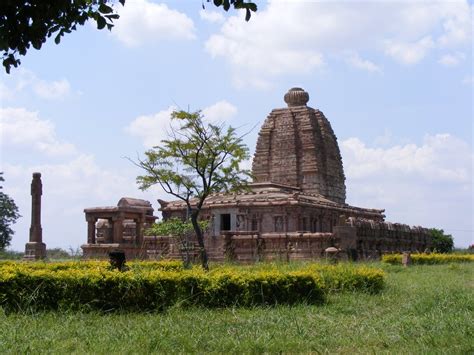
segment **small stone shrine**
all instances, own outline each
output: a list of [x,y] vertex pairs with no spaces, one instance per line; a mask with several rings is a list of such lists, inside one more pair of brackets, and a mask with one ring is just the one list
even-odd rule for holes
[[[427,229],[402,224],[385,222],[384,210],[355,207],[345,203],[346,194],[345,179],[341,157],[336,137],[329,122],[321,111],[307,106],[309,95],[302,89],[292,87],[284,97],[287,107],[275,109],[269,114],[260,131],[252,166],[254,180],[249,191],[235,194],[219,193],[206,198],[200,217],[211,222],[205,241],[210,260],[233,260],[245,262],[276,259],[283,260],[310,259],[324,257],[326,248],[337,247],[341,254],[353,260],[376,258],[385,252],[423,251],[431,246],[431,239]],[[179,244],[170,236],[146,236],[136,247],[141,246],[141,250],[130,255],[140,255],[152,258],[181,258]],[[164,219],[175,217],[186,219],[186,205],[181,201],[159,201]],[[88,244],[83,246],[85,255],[92,256],[90,250],[102,248],[100,237],[94,235],[95,225],[99,217],[91,217],[90,211],[100,209],[85,209],[89,224]],[[121,228],[116,220],[114,230]]]
[[119,200],[117,206],[105,207],[88,208],[84,210],[86,219],[88,226],[88,235],[87,244],[81,246],[85,257],[104,257],[110,252],[123,251],[128,258],[145,258],[144,239],[144,229],[150,227],[154,222],[157,217],[153,216],[153,209],[150,202],[144,200],[125,197]]
[[46,246],[42,240],[41,211],[41,204],[42,188],[41,173],[35,172],[32,179],[31,188],[32,204],[31,221],[29,241],[25,246],[24,260],[33,260],[44,259],[46,256]]

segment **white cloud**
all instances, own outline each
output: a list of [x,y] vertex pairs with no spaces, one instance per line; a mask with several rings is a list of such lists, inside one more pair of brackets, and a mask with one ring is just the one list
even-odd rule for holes
[[203,109],[202,113],[206,120],[213,122],[221,122],[229,120],[237,114],[237,108],[226,100],[222,100],[210,106]]
[[137,137],[143,140],[143,144],[146,148],[150,148],[159,144],[161,140],[167,138],[171,122],[170,115],[176,109],[172,106],[167,109],[151,115],[142,115],[136,118],[125,128],[126,132],[133,136]]
[[[271,1],[257,12],[248,23],[241,18],[242,14],[227,18],[218,33],[210,36],[205,45],[207,51],[214,58],[221,57],[230,63],[233,70],[234,82],[239,86],[249,85],[264,88],[268,87],[275,77],[286,74],[303,75],[320,69],[333,57],[346,57],[347,52],[356,53],[362,57],[368,57],[382,53],[405,65],[418,63],[436,49],[470,46],[471,34],[470,5],[464,0],[457,1],[416,1],[344,2]],[[377,71],[378,65],[357,56],[345,61],[350,65],[370,71]]]
[[32,172],[41,172],[43,185],[42,212],[43,239],[48,248],[59,247],[66,248],[70,246],[75,248],[85,243],[87,238],[86,223],[84,217],[84,208],[99,206],[114,206],[120,198],[126,196],[146,199],[153,202],[156,197],[164,197],[156,188],[146,192],[139,191],[135,182],[135,174],[141,173],[134,170],[132,164],[127,162],[127,168],[120,171],[107,170],[98,164],[92,155],[79,154],[71,160],[56,164],[40,164],[32,166],[27,166],[15,164],[4,164],[3,168],[6,182],[6,191],[15,201],[23,217],[12,227],[16,232],[12,241],[12,247],[16,250],[24,250],[24,245],[28,240],[28,231],[30,219],[31,199],[29,185],[30,187]]
[[394,41],[390,40],[386,41],[385,46],[385,53],[389,55],[402,64],[409,65],[415,64],[422,60],[426,55],[428,51],[434,47],[434,43],[431,37],[428,36],[423,38],[418,41],[409,43],[407,42]]
[[[176,108],[172,106],[167,109],[151,115],[142,115],[134,119],[125,129],[126,132],[133,136],[140,138],[146,148],[150,148],[159,144],[161,140],[168,138],[168,132],[170,132],[171,123],[171,114]],[[205,120],[209,122],[222,122],[230,119],[237,114],[237,108],[229,102],[223,100],[203,109],[202,112]]]
[[426,135],[422,146],[418,146],[414,144],[398,145],[386,149],[380,148],[368,148],[359,138],[350,138],[342,142],[341,147],[350,163],[345,169],[348,178],[354,178],[359,179],[379,173],[381,177],[387,173],[392,171],[408,177],[415,175],[427,180],[433,180],[443,182],[466,183],[470,182],[471,176],[471,165],[473,157],[468,144],[461,140],[448,134],[438,134],[433,136]]
[[465,54],[461,52],[455,52],[457,53],[443,55],[438,61],[442,65],[450,67],[454,67],[460,64],[461,62],[465,60]]
[[350,65],[358,69],[363,70],[374,73],[380,73],[382,72],[381,68],[374,63],[368,60],[360,58],[360,57],[357,53],[353,53],[348,56],[347,61]]
[[471,87],[474,83],[474,76],[472,75],[468,75],[463,78],[462,83],[466,85],[471,85]]
[[2,82],[0,82],[0,107],[3,101],[6,101],[11,100],[14,96],[12,90]]
[[14,99],[16,94],[29,90],[40,98],[48,100],[60,100],[65,98],[71,94],[71,86],[68,80],[64,78],[59,80],[49,81],[41,79],[33,72],[24,68],[20,68],[16,73],[11,75],[8,79],[11,85],[7,85],[3,83],[0,86],[0,97],[7,101]]
[[61,98],[67,95],[70,91],[70,84],[66,79],[62,79],[58,81],[48,82],[42,80],[38,80],[33,86],[33,89],[37,95],[45,99],[51,99],[49,100]]
[[215,11],[211,11],[207,9],[202,9],[199,14],[201,19],[211,23],[222,23],[226,20],[225,19],[224,15],[220,12]]
[[[78,151],[73,144],[62,141],[57,136],[53,123],[40,118],[37,112],[32,112],[22,108],[5,108],[0,110],[1,152],[4,148],[23,149],[33,158],[34,163],[18,163],[14,155],[6,154],[2,157],[2,169],[5,173],[5,191],[15,200],[23,217],[13,227],[15,233],[11,246],[16,250],[23,250],[28,238],[31,202],[30,187],[32,172],[41,172],[43,183],[43,201],[42,212],[43,238],[48,247],[76,248],[86,241],[86,225],[84,221],[83,209],[88,207],[116,205],[117,201],[124,196],[143,198],[151,201],[158,196],[163,197],[163,193],[154,188],[146,192],[139,191],[134,178],[142,172],[128,161],[124,161],[125,166],[112,170],[99,165],[93,155],[84,154]],[[52,155],[56,156],[54,160],[50,159]],[[35,154],[37,152],[45,154]]]
[[455,236],[456,244],[465,246],[472,242],[473,233],[472,208],[473,184],[472,186],[474,156],[468,143],[449,134],[438,134],[436,135],[426,135],[422,144],[408,144],[391,146],[386,148],[370,147],[357,138],[349,138],[340,143],[346,177],[348,196],[348,203],[370,207],[385,208],[388,221],[435,227],[453,230],[452,234]]
[[471,3],[470,9],[468,1],[460,1],[456,2],[443,2],[445,12],[450,14],[444,18],[442,25],[444,31],[438,39],[438,44],[442,47],[450,48],[465,43],[469,43],[472,39],[472,15],[474,12],[474,7]]
[[51,155],[69,155],[75,153],[76,149],[73,144],[61,141],[57,139],[54,126],[50,121],[41,119],[37,112],[29,111],[23,108],[0,108],[0,132],[2,139],[2,145],[10,146],[32,147],[38,151]]
[[164,40],[189,40],[195,38],[195,29],[193,21],[185,14],[169,8],[166,4],[158,4],[144,0],[134,0],[127,3],[124,7],[119,9],[120,18],[116,23],[111,32],[114,37],[126,45],[132,47],[146,44],[157,43]]

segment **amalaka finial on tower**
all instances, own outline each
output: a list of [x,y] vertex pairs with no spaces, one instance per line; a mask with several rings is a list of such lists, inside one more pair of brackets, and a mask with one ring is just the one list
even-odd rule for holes
[[306,105],[309,100],[309,94],[301,88],[295,87],[289,90],[284,96],[284,101],[287,103],[288,107],[302,106],[306,106]]

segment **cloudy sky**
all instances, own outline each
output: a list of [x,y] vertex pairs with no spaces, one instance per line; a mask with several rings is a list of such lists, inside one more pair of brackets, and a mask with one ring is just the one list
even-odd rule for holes
[[253,153],[259,128],[272,108],[284,107],[283,95],[291,87],[300,86],[310,93],[309,105],[324,112],[338,137],[345,169],[349,203],[361,207],[385,208],[388,221],[445,229],[454,236],[456,246],[466,246],[474,242],[473,221],[473,136],[472,1],[257,1],[259,9],[248,24],[241,13],[225,13],[209,4],[202,10],[200,1],[177,1],[127,0],[125,7],[118,6],[121,16],[112,32],[96,30],[93,25],[87,25],[64,37],[59,46],[48,42],[39,52],[33,49],[23,58],[21,67],[1,76],[0,93],[1,170],[5,178],[4,189],[17,203],[23,216],[14,227],[13,250],[23,250],[28,238],[30,219],[30,185],[32,172],[39,171],[43,177],[43,235],[48,247],[77,248],[86,241],[86,224],[82,210],[87,207],[115,205],[122,196],[146,198],[157,208],[156,198],[167,198],[158,188],[143,192],[137,189],[135,178],[141,172],[125,158],[134,158],[163,139],[172,108],[200,109],[211,119],[226,122],[245,131],[257,125],[246,141]]

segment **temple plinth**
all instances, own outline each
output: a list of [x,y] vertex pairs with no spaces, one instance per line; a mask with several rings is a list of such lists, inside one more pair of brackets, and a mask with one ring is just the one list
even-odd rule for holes
[[[431,237],[428,229],[397,223],[385,222],[384,209],[371,209],[353,206],[346,203],[346,191],[344,170],[337,139],[329,121],[319,109],[308,106],[310,95],[301,88],[292,88],[283,96],[287,107],[272,109],[260,130],[252,166],[253,181],[246,190],[238,193],[219,192],[208,196],[202,206],[200,218],[208,221],[204,242],[210,260],[217,261],[233,260],[239,262],[249,262],[267,260],[309,260],[321,258],[334,250],[338,258],[370,260],[379,258],[381,254],[405,251],[422,251],[431,247]],[[112,248],[121,249],[129,256],[159,259],[199,259],[200,248],[196,238],[183,239],[172,235],[145,235],[142,239],[138,215],[119,203],[118,207],[85,209],[88,226],[88,244],[82,246],[86,257],[105,257]],[[164,220],[175,218],[185,220],[189,217],[188,206],[183,200],[170,201],[158,200]],[[124,233],[127,223],[120,221],[125,218],[134,219],[133,233]],[[150,209],[146,205],[132,201],[135,208]],[[190,201],[192,207],[199,205],[199,200],[195,198]]]
[[24,259],[29,260],[36,260],[46,258],[46,246],[42,240],[41,213],[41,205],[42,187],[41,174],[37,172],[34,172],[31,187],[32,204],[31,221],[29,241],[25,246],[25,252]]

